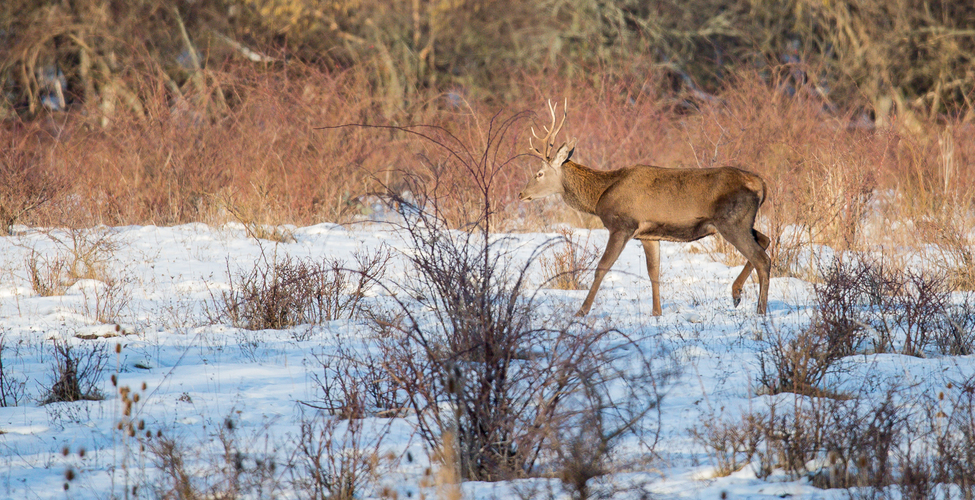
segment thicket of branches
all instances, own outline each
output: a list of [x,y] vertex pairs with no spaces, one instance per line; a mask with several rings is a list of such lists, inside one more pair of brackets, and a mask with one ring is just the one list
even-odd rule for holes
[[832,106],[866,108],[883,124],[890,112],[930,117],[946,113],[972,118],[972,93],[975,86],[975,7],[972,3],[922,0],[831,0],[665,0],[653,3],[630,0],[548,0],[540,2],[501,0],[215,0],[148,2],[125,0],[60,1],[10,0],[0,7],[0,115],[34,117],[48,107],[79,106],[107,121],[122,107],[151,119],[153,113],[145,103],[161,91],[172,101],[219,116],[235,103],[234,89],[240,82],[219,80],[220,72],[210,71],[231,60],[249,61],[269,70],[296,60],[329,71],[354,69],[371,82],[387,117],[394,117],[427,90],[462,89],[478,98],[503,100],[520,92],[509,77],[514,72],[554,71],[570,78],[589,79],[606,72],[642,78],[652,69],[665,69],[674,91],[712,93],[741,68],[757,68],[773,80],[781,71],[794,81],[789,91],[812,90]]

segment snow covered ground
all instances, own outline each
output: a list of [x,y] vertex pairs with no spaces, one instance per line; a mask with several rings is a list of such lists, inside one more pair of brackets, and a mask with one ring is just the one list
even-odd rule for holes
[[[221,435],[233,434],[251,467],[265,456],[289,457],[306,403],[321,398],[314,374],[321,367],[317,357],[328,353],[339,339],[372,334],[358,321],[341,320],[283,330],[250,331],[212,322],[214,300],[230,287],[231,275],[272,256],[352,259],[354,251],[376,251],[384,244],[395,252],[407,249],[403,237],[390,227],[377,224],[346,226],[327,224],[292,229],[294,242],[278,243],[251,238],[240,224],[220,227],[193,224],[174,227],[126,227],[101,229],[86,239],[104,238],[101,276],[115,277],[115,284],[81,279],[61,295],[41,296],[33,291],[26,264],[30,259],[47,265],[80,251],[70,231],[26,229],[0,240],[0,326],[3,336],[2,366],[8,406],[0,408],[0,498],[153,498],[152,488],[166,473],[150,453],[140,449],[145,432],[174,437],[202,455],[220,452]],[[740,269],[719,264],[690,245],[662,244],[662,317],[652,317],[642,246],[631,241],[602,287],[590,316],[633,336],[665,345],[681,364],[681,376],[667,388],[661,411],[660,436],[648,463],[595,481],[600,488],[616,488],[622,497],[685,498],[781,498],[848,498],[846,490],[821,490],[777,472],[762,480],[751,466],[725,477],[717,477],[705,448],[688,433],[711,415],[735,417],[745,410],[766,408],[776,396],[759,395],[757,355],[770,328],[793,329],[810,321],[812,302],[811,284],[792,278],[772,279],[767,318],[754,314],[757,284],[749,282],[740,308],[733,308],[729,288]],[[852,393],[883,396],[883,382],[895,380],[922,392],[943,390],[948,381],[965,379],[975,370],[973,357],[918,357],[883,354],[852,357],[834,385]],[[359,494],[380,496],[382,487],[404,499],[437,494],[423,475],[429,456],[408,418],[372,419],[369,425],[389,428],[381,446],[391,459],[375,488]],[[104,345],[105,367],[96,387],[105,399],[41,404],[55,381],[54,339],[65,339],[79,352],[92,352],[92,346]],[[462,488],[466,498],[568,495],[553,478],[496,483],[465,483]],[[510,234],[509,249],[523,260],[555,234]],[[586,292],[545,290],[546,300],[576,308]],[[636,443],[624,443],[620,452],[650,458],[652,451]],[[394,258],[385,278],[404,280],[403,260]],[[596,230],[590,240],[601,249],[607,232]],[[140,395],[126,416],[126,401]],[[117,387],[130,388],[124,397]]]

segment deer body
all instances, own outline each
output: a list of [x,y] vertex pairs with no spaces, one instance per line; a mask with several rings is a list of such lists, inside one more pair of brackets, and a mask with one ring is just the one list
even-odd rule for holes
[[[568,161],[562,165],[562,198],[568,205],[577,210],[598,216],[609,230],[614,227],[633,227],[635,239],[689,242],[717,233],[713,220],[742,208],[743,198],[756,197],[759,205],[765,200],[765,184],[760,177],[734,167],[725,167],[709,169],[673,169],[640,165],[609,171],[599,171]],[[708,188],[702,191],[701,186]]]
[[555,128],[555,111],[552,105],[553,127],[546,127],[545,153],[531,149],[547,162],[528,183],[519,196],[524,202],[558,193],[566,203],[577,210],[598,216],[610,234],[607,246],[598,264],[590,290],[577,315],[587,315],[605,275],[615,262],[629,240],[638,238],[643,244],[653,295],[653,315],[662,314],[659,295],[659,241],[689,242],[718,233],[744,254],[748,262],[732,286],[732,296],[735,307],[740,303],[741,289],[753,269],[758,271],[760,289],[757,307],[758,314],[765,314],[771,261],[765,251],[770,239],[753,228],[758,210],[766,198],[766,183],[757,175],[735,167],[676,169],[639,165],[608,171],[595,170],[568,160],[574,149],[574,139],[563,145],[551,156],[551,140],[561,127]]

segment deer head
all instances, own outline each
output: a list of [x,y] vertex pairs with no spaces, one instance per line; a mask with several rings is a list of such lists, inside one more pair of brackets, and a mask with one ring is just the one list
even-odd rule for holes
[[562,166],[571,156],[574,150],[575,139],[570,139],[564,143],[552,154],[556,137],[564,125],[567,115],[567,99],[564,104],[562,120],[558,121],[556,112],[557,104],[553,105],[550,99],[548,105],[552,120],[550,125],[544,128],[546,135],[540,139],[532,127],[532,136],[540,141],[543,150],[539,150],[529,137],[530,148],[529,152],[543,160],[541,168],[531,177],[519,196],[522,201],[528,201],[564,192],[562,181]]

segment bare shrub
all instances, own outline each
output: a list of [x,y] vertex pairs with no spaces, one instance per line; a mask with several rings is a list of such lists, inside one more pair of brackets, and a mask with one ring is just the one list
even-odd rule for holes
[[92,287],[87,287],[82,289],[83,302],[82,307],[85,316],[105,324],[118,323],[122,312],[128,305],[131,298],[131,288],[133,281],[130,276],[120,275],[110,276],[107,271],[103,271],[101,282]]
[[814,396],[832,395],[832,388],[823,386],[829,376],[838,369],[836,364],[842,357],[841,351],[835,345],[831,345],[828,333],[815,319],[812,324],[791,334],[771,327],[762,340],[765,346],[758,356],[759,362],[758,382],[770,395],[786,392]]
[[165,478],[155,485],[154,489],[164,497],[180,498],[190,500],[204,498],[204,494],[198,491],[192,480],[192,474],[187,468],[184,445],[171,436],[158,436],[148,447],[155,465],[161,470]]
[[[632,357],[608,350],[592,363],[578,365],[576,374],[583,383],[575,393],[567,392],[567,400],[562,412],[554,414],[557,423],[548,430],[557,434],[548,436],[547,447],[552,449],[555,474],[576,499],[583,500],[594,496],[599,497],[617,490],[594,492],[591,483],[593,479],[618,471],[640,460],[627,461],[616,455],[617,445],[625,438],[633,438],[652,451],[656,443],[658,429],[654,425],[659,419],[659,403],[662,397],[656,385],[674,375],[673,371],[659,370],[651,374],[651,362],[647,352]],[[619,361],[635,362],[637,368],[619,368]],[[626,350],[636,346],[624,344]]]
[[933,336],[941,336],[936,332],[952,326],[948,323],[947,313],[951,300],[947,276],[938,272],[907,270],[904,274],[904,285],[901,293],[894,296],[895,307],[900,313],[897,318],[897,325],[903,332],[902,353],[915,356],[923,356],[931,341]]
[[690,429],[690,435],[700,444],[704,446],[715,467],[715,474],[722,477],[727,476],[741,469],[750,463],[756,455],[766,430],[764,426],[767,421],[767,416],[760,413],[743,413],[738,420],[723,419],[711,413],[704,420],[700,425],[696,425]]
[[69,263],[63,256],[59,255],[47,258],[35,250],[32,250],[25,260],[25,267],[33,291],[42,297],[63,295],[69,286],[68,275]]
[[402,415],[406,407],[399,385],[383,364],[383,360],[372,353],[369,345],[354,350],[340,344],[333,354],[317,353],[312,354],[321,367],[311,375],[320,392],[320,400],[301,403],[342,419],[358,419],[372,416],[391,417]]
[[67,289],[82,279],[100,281],[100,285],[83,289],[84,300],[83,305],[85,315],[103,323],[117,322],[118,315],[129,301],[131,278],[112,272],[110,263],[119,246],[112,229],[103,226],[91,229],[45,230],[44,234],[55,243],[56,250],[51,257],[44,256],[35,249],[31,249],[25,260],[25,269],[33,290],[41,296],[63,295]]
[[583,277],[590,269],[600,254],[596,246],[590,244],[589,239],[591,235],[586,237],[585,241],[575,241],[572,229],[562,227],[557,230],[560,236],[561,245],[554,246],[550,255],[545,255],[538,260],[545,279],[545,286],[563,290],[587,290],[590,286]]
[[706,422],[698,438],[708,451],[719,463],[743,465],[755,457],[760,461],[759,475],[766,478],[774,468],[781,468],[792,477],[808,477],[812,484],[821,488],[841,488],[864,487],[883,489],[901,478],[894,456],[911,436],[907,432],[907,415],[894,400],[896,390],[890,389],[882,401],[872,405],[859,398],[829,398],[796,396],[791,408],[784,408],[781,402],[774,403],[767,412],[744,412],[738,421]]
[[364,493],[375,487],[388,460],[383,454],[381,447],[391,423],[389,419],[377,419],[347,418],[329,415],[324,412],[316,411],[309,415],[302,413],[296,451],[293,456],[292,480],[295,490],[305,498],[320,499],[350,500],[361,497]]
[[354,267],[348,268],[344,262],[332,260],[322,264],[318,270],[313,309],[315,322],[320,323],[342,318],[354,318],[361,315],[366,296],[383,277],[392,258],[392,254],[388,248],[383,247],[371,253],[357,251],[352,255],[355,262]]
[[955,484],[961,490],[963,497],[967,500],[975,498],[975,377],[971,377],[957,384],[948,383],[947,393],[940,391],[934,401],[927,406],[927,422],[933,432],[935,455],[933,462],[934,473],[938,482]]
[[84,344],[80,347],[71,345],[69,340],[54,339],[52,354],[54,361],[51,385],[42,400],[42,404],[46,404],[58,402],[70,402],[82,400],[98,400],[104,398],[98,388],[109,357],[105,343],[92,343]]
[[[883,300],[883,293],[876,278],[885,276],[875,272],[875,267],[860,258],[849,261],[838,258],[828,263],[822,273],[822,280],[814,284],[813,288],[816,298],[819,326],[825,335],[830,348],[840,357],[860,352],[868,334],[865,330],[863,307],[865,294],[875,301]],[[887,351],[889,339],[873,339],[875,343],[874,348],[877,352]]]
[[294,261],[289,255],[278,261],[268,262],[265,255],[265,262],[258,262],[249,272],[241,271],[230,275],[230,290],[222,292],[219,299],[214,299],[214,306],[218,314],[215,320],[229,320],[234,326],[254,330],[287,328],[309,322],[305,315],[305,308],[314,295],[314,271],[305,261]]
[[287,438],[285,455],[266,438],[267,424],[248,435],[241,433],[238,422],[231,417],[216,425],[205,425],[206,435],[195,442],[189,437],[170,436],[159,430],[155,432],[145,428],[144,422],[124,418],[118,427],[124,434],[123,439],[134,438],[162,474],[147,486],[161,498],[201,499],[208,498],[277,498],[283,495],[320,500],[361,498],[375,487],[391,458],[383,453],[382,446],[393,421],[389,419],[346,419],[315,410],[307,414],[302,408],[298,422],[299,434]]
[[[283,491],[284,486],[280,478],[284,471],[279,469],[276,450],[267,448],[267,440],[263,449],[254,447],[238,433],[238,424],[232,417],[226,417],[222,423],[216,425],[217,431],[210,431],[205,442],[192,444],[185,438],[170,436],[159,431],[154,434],[148,430],[144,434],[132,432],[132,437],[137,437],[141,447],[147,451],[150,459],[163,475],[148,486],[161,498],[200,499],[215,498],[275,498]],[[250,442],[259,442],[256,438],[250,436]],[[265,431],[260,429],[257,437]]]
[[[418,433],[431,449],[441,449],[446,435],[455,438],[458,474],[465,480],[499,480],[536,474],[537,463],[560,453],[569,471],[569,462],[589,464],[569,474],[576,485],[584,484],[592,474],[602,473],[607,451],[624,435],[642,432],[648,424],[644,417],[657,408],[661,388],[671,371],[650,371],[653,356],[642,344],[619,333],[572,320],[563,310],[543,314],[528,287],[528,268],[536,264],[544,246],[536,250],[524,263],[512,259],[507,239],[490,233],[496,220],[494,184],[511,159],[505,159],[506,136],[517,117],[488,124],[480,153],[442,129],[424,127],[414,131],[438,147],[445,163],[458,162],[453,170],[468,173],[465,182],[477,186],[476,211],[468,211],[461,231],[452,231],[458,213],[440,211],[437,194],[446,194],[443,185],[432,191],[414,190],[415,200],[395,199],[402,218],[397,227],[408,245],[406,281],[396,284],[387,307],[370,310],[370,317],[383,357],[383,364],[417,418]],[[578,443],[600,442],[593,455],[581,457],[573,453],[572,439],[557,447],[558,437],[576,434]],[[584,431],[581,427],[600,421],[604,424]]]
[[3,361],[10,359],[10,350],[6,342],[6,330],[0,330],[0,407],[16,406],[25,396],[24,390],[26,385],[26,381],[20,379],[14,371],[9,365],[9,363],[5,366]]
[[235,326],[253,330],[290,328],[301,324],[320,323],[341,318],[355,318],[360,312],[366,295],[376,280],[380,279],[391,256],[388,250],[382,249],[371,255],[356,253],[357,268],[348,269],[343,261],[327,258],[320,261],[309,259],[295,259],[288,255],[281,258],[263,256],[251,270],[230,273],[230,290],[212,299],[211,321],[229,321]]
[[967,292],[962,295],[959,303],[949,305],[942,327],[935,331],[934,343],[942,354],[949,355],[959,355],[963,356],[972,354],[975,347],[975,293]]
[[[894,399],[895,394],[893,389],[886,394],[885,399],[873,405],[869,405],[859,398],[810,401],[808,408],[804,413],[809,416],[810,431],[821,439],[814,444],[825,459],[825,467],[811,472],[814,485],[825,488],[871,487],[879,490],[896,481],[897,465],[894,459],[895,452],[904,444],[910,445],[911,437],[907,423],[908,416]],[[798,472],[802,469],[793,468],[793,472]]]
[[108,264],[119,247],[119,243],[115,238],[114,229],[102,226],[89,229],[83,228],[70,228],[63,231],[57,230],[51,230],[45,231],[45,235],[55,243],[59,250],[59,254],[67,256],[68,266],[68,277],[71,284],[82,279],[88,279],[104,281],[106,277]]
[[970,378],[958,384],[950,383],[935,397],[911,393],[909,388],[891,384],[877,400],[864,394],[853,397],[835,398],[796,396],[792,401],[774,400],[767,411],[743,413],[739,419],[718,419],[712,416],[691,431],[692,436],[702,444],[721,472],[758,460],[758,476],[767,477],[776,467],[794,478],[807,478],[812,485],[821,488],[846,488],[853,497],[875,498],[896,491],[905,498],[935,498],[938,490],[946,485],[955,485],[965,499],[975,497],[971,463],[975,463],[975,390]]
[[612,471],[610,460],[610,445],[604,433],[604,427],[597,412],[585,412],[577,423],[569,429],[570,433],[552,440],[557,459],[557,476],[573,494],[573,498],[581,500],[591,497],[590,481]]
[[841,357],[861,352],[864,343],[871,342],[874,352],[894,351],[913,356],[923,356],[933,345],[946,353],[964,347],[960,342],[972,335],[970,322],[958,313],[966,309],[966,305],[953,306],[949,276],[937,270],[919,270],[894,266],[883,258],[875,259],[852,254],[834,259],[825,265],[821,282],[814,285],[818,315],[814,324],[822,328],[830,351]]
[[[539,318],[531,296],[523,295],[524,267],[506,281],[507,264],[495,260],[483,269],[483,256],[475,252],[462,261],[455,260],[472,245],[462,241],[451,249],[440,248],[434,253],[416,252],[422,271],[409,286],[414,302],[397,301],[403,315],[374,316],[374,323],[384,354],[384,364],[405,395],[408,406],[417,414],[420,436],[433,447],[447,431],[456,434],[461,477],[471,480],[495,480],[532,475],[545,450],[553,449],[563,462],[567,481],[581,486],[594,474],[600,474],[612,444],[628,433],[642,431],[647,423],[641,420],[657,407],[660,397],[658,386],[667,380],[667,372],[650,373],[650,357],[634,341],[618,340],[619,332],[597,329],[556,316]],[[629,362],[646,370],[625,375],[609,369],[615,361],[621,364],[625,346]],[[635,385],[610,400],[586,394],[618,389],[625,380]],[[602,418],[612,418],[612,423],[594,426]],[[481,249],[492,253],[497,248],[487,243]],[[543,321],[546,327],[533,326],[533,320]],[[575,437],[564,442],[558,439],[575,433]]]

